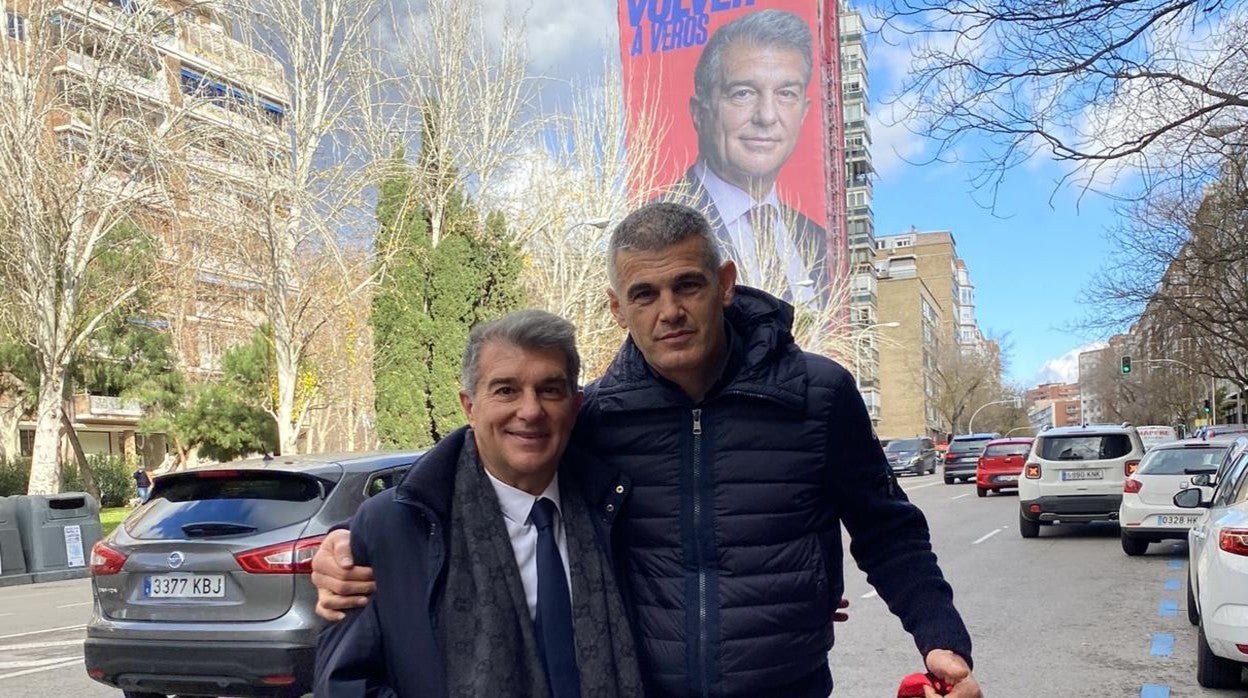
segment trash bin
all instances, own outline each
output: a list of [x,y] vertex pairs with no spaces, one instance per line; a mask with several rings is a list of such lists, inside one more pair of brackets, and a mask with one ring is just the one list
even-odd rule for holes
[[31,578],[27,571],[18,525],[16,497],[0,497],[0,587],[29,583]]
[[91,548],[102,536],[98,502],[84,491],[54,495],[30,495],[17,497],[17,518],[28,571],[35,583],[87,577],[89,573],[89,561]]

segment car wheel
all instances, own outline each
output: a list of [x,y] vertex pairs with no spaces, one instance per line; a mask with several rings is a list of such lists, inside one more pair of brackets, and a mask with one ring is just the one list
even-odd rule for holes
[[150,692],[130,691],[123,691],[123,698],[166,698],[164,694]]
[[1029,520],[1020,514],[1019,519],[1019,527],[1020,535],[1024,538],[1035,538],[1039,536],[1040,526],[1039,522]]
[[1191,625],[1196,626],[1200,623],[1199,611],[1196,602],[1193,581],[1189,571],[1187,587],[1186,607],[1187,617]]
[[944,483],[947,485],[951,485],[954,483],[954,479],[952,476],[946,475],[944,477]]
[[1125,532],[1120,533],[1121,546],[1125,554],[1129,556],[1140,556],[1146,553],[1150,543],[1148,539],[1140,538],[1129,535]]
[[1240,687],[1241,665],[1237,662],[1219,657],[1213,653],[1207,642],[1202,623],[1198,628],[1198,643],[1197,680],[1200,686],[1207,688],[1222,689],[1231,689]]
[[977,496],[982,498],[987,496],[988,491],[986,488],[977,486],[976,491],[977,489]]

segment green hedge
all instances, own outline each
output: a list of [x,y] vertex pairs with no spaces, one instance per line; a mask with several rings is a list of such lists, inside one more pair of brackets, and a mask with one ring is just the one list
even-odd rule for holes
[[24,495],[27,491],[30,468],[30,458],[16,458],[11,460],[0,459],[0,496]]
[[[92,455],[86,456],[100,492],[101,507],[116,507],[128,505],[130,499],[138,496],[132,475],[135,466],[122,457],[115,455]],[[76,463],[68,463],[63,469],[63,478],[61,491],[85,491]]]
[[[138,494],[131,474],[135,467],[120,456],[112,455],[88,455],[88,461],[91,465],[101,498],[100,507],[125,506]],[[30,458],[19,458],[11,461],[0,459],[0,496],[23,495],[27,492],[30,467]],[[76,462],[70,462],[63,467],[61,492],[86,491]]]

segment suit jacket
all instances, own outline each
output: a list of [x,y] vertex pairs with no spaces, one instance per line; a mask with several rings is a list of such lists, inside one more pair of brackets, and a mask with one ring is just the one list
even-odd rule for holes
[[[703,213],[708,219],[716,238],[720,242],[722,253],[739,264],[742,256],[736,250],[726,225],[719,213],[715,202],[692,168],[680,179],[660,195],[657,199],[689,206]],[[798,250],[816,250],[816,262],[811,269],[812,277],[824,298],[830,285],[827,230],[794,208],[782,204],[781,215],[791,241]]]

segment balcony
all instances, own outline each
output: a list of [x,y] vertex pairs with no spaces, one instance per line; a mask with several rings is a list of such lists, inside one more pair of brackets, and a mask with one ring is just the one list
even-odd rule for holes
[[181,38],[177,45],[180,50],[209,67],[214,68],[216,73],[248,83],[275,96],[285,95],[282,65],[277,60],[227,36],[223,30],[195,22],[184,22],[181,27]]
[[71,71],[88,80],[101,82],[106,85],[118,87],[158,103],[168,103],[168,92],[161,77],[162,73],[157,63],[147,74],[141,74],[120,65],[101,65],[96,59],[76,51],[69,51],[65,65]]
[[871,207],[863,205],[865,206],[852,206],[847,208],[846,214],[847,218],[866,217],[871,217],[873,214]]
[[85,419],[100,420],[127,421],[132,422],[143,416],[143,409],[137,400],[125,399],[117,397],[86,394],[77,394],[72,397],[75,418],[81,421]]

